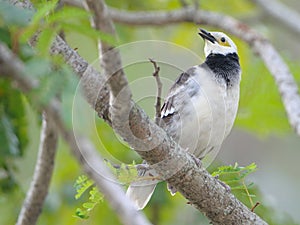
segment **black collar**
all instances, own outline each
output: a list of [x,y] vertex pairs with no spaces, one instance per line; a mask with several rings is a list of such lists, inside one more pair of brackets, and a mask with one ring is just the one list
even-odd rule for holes
[[204,64],[206,64],[213,72],[218,80],[221,79],[225,80],[227,86],[232,86],[239,77],[240,73],[240,69],[239,58],[237,54],[235,53],[230,53],[226,55],[220,54],[214,54],[212,53],[208,55]]

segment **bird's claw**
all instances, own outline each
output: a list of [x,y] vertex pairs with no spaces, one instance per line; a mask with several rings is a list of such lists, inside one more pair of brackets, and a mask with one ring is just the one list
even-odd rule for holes
[[230,193],[231,191],[231,190],[230,186],[225,183],[219,179],[219,176],[218,175],[214,177],[222,187],[224,187],[227,193]]
[[201,160],[192,154],[190,154],[190,155],[198,167],[201,167],[202,164]]

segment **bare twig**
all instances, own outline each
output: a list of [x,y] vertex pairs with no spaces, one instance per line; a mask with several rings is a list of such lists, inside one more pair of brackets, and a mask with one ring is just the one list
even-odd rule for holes
[[154,68],[153,77],[155,78],[157,86],[157,93],[155,107],[156,112],[155,115],[155,123],[158,124],[159,124],[161,116],[161,103],[162,87],[162,83],[159,76],[160,67],[157,64],[153,59],[149,59],[152,64],[153,64]]
[[260,7],[266,12],[277,19],[282,22],[293,31],[298,33],[300,36],[300,23],[299,25],[300,18],[300,14],[296,11],[290,8],[284,4],[279,1],[275,0],[271,0],[267,1],[263,0],[251,0],[255,3]]
[[[43,109],[55,125],[55,127],[62,135],[65,140],[69,145],[74,155],[80,163],[86,173],[93,179],[104,195],[123,223],[129,225],[149,225],[150,223],[146,219],[143,214],[137,211],[126,196],[124,192],[117,181],[106,166],[94,147],[87,139],[81,136],[76,136],[65,127],[60,115],[60,108],[57,100],[53,99],[48,106],[44,107]],[[25,73],[25,67],[21,61],[4,45],[0,43],[0,75],[9,77],[14,80],[14,81],[22,91],[26,92],[30,90],[34,87],[34,81],[29,79],[29,75]]]
[[257,207],[258,206],[260,205],[260,202],[256,202],[254,206],[251,208],[251,212],[255,212],[254,211]]
[[40,143],[38,156],[34,172],[33,179],[30,186],[29,190],[28,190],[16,224],[19,225],[29,225],[36,224],[39,215],[43,206],[44,201],[47,195],[51,179],[54,166],[54,161],[57,145],[57,133],[54,126],[53,122],[48,118],[47,114],[43,114],[43,120],[40,139]]

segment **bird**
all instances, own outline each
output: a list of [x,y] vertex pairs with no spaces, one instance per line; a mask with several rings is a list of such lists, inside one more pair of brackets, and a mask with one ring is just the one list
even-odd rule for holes
[[[199,28],[199,34],[204,41],[204,48],[205,60],[202,64],[194,66],[181,73],[169,90],[161,110],[160,126],[166,131],[169,136],[183,148],[199,160],[203,160],[208,154],[219,150],[223,141],[229,134],[233,126],[237,113],[239,101],[239,97],[241,76],[241,70],[237,48],[235,44],[227,35],[222,32],[209,32],[203,29]],[[127,190],[126,194],[133,202],[137,210],[141,210],[146,206],[154,191],[159,179],[151,179],[151,177],[159,177],[154,168],[145,163],[138,171],[139,179],[131,183]],[[176,194],[176,189],[168,184],[168,188],[172,195]]]

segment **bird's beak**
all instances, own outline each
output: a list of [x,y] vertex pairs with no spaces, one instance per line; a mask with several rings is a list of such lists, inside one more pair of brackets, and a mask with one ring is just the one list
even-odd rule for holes
[[213,43],[217,42],[217,41],[214,36],[210,33],[203,29],[199,28],[200,32],[198,34],[205,40],[207,40]]

